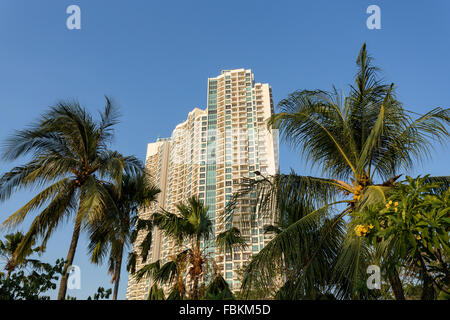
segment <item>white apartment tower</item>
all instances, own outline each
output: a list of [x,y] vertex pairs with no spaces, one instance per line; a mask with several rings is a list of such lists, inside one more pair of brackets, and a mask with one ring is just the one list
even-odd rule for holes
[[[236,271],[265,245],[269,239],[263,235],[263,225],[268,221],[262,221],[254,212],[256,204],[256,193],[250,193],[247,198],[242,198],[232,213],[233,217],[232,221],[225,211],[226,204],[232,199],[232,195],[239,189],[243,178],[255,177],[255,171],[259,171],[265,176],[279,173],[278,146],[277,130],[267,130],[267,120],[274,112],[271,88],[268,84],[255,83],[252,70],[240,69],[222,71],[218,77],[208,79],[207,109],[203,110],[196,108],[190,112],[186,120],[175,128],[170,138],[160,139],[148,145],[146,163],[154,182],[162,191],[158,199],[158,206],[140,214],[147,219],[158,207],[176,213],[175,204],[196,194],[209,208],[208,213],[214,224],[213,230],[216,235],[228,229],[233,225],[239,228],[248,245],[245,251],[236,251],[231,255],[218,254],[215,250],[215,237],[208,241],[204,241],[202,245],[214,258],[225,279],[235,291],[240,287]],[[168,257],[182,249],[156,229],[153,234],[151,251],[145,262],[138,259],[137,270],[146,264],[160,259],[164,263]],[[130,275],[127,292],[127,299],[146,299],[151,280],[141,280],[138,284]],[[146,234],[140,234],[136,243],[140,243]]]

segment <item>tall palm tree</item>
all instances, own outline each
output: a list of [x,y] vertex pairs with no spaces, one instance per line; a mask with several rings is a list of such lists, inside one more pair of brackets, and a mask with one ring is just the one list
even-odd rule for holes
[[[322,290],[334,292],[340,298],[356,298],[357,294],[366,295],[361,280],[371,254],[365,239],[355,236],[355,232],[343,233],[344,222],[352,218],[352,213],[361,210],[370,203],[383,201],[401,174],[411,168],[416,160],[421,160],[428,155],[434,141],[445,142],[448,137],[446,126],[450,121],[450,110],[437,107],[423,115],[418,115],[405,109],[395,97],[395,88],[393,84],[387,85],[377,78],[378,69],[374,66],[364,44],[359,53],[357,60],[358,72],[347,96],[333,88],[333,91],[313,90],[296,91],[278,103],[281,112],[272,116],[268,123],[269,128],[279,128],[283,138],[294,147],[299,147],[305,159],[321,170],[324,178],[297,175],[293,173],[266,177],[257,172],[258,177],[246,183],[236,197],[255,189],[260,191],[260,213],[270,215],[281,221],[288,211],[282,209],[293,202],[301,212],[297,220],[279,232],[273,240],[255,256],[246,271],[243,283],[244,290],[250,288],[256,277],[261,277],[270,282],[274,282],[273,270],[284,264],[285,273],[292,274],[295,290],[305,292],[314,288],[317,283],[324,285]],[[402,299],[402,292],[395,269],[388,274],[396,298]],[[442,188],[448,188],[450,177],[433,177],[429,180],[444,182]],[[333,281],[327,280],[329,272],[333,273]],[[329,270],[329,263],[333,264],[333,269]]]
[[113,202],[108,205],[104,213],[97,219],[89,224],[90,241],[89,248],[92,262],[97,263],[102,263],[104,257],[109,253],[109,272],[113,275],[112,282],[114,282],[113,300],[117,299],[123,255],[125,249],[131,245],[135,233],[134,230],[135,226],[142,225],[142,221],[138,216],[138,209],[148,209],[152,203],[154,203],[160,190],[151,183],[147,174],[143,171],[132,176],[127,174],[123,175],[120,189],[116,188],[113,184],[105,184],[105,189],[107,189]]
[[[24,258],[20,263],[15,260],[14,254],[17,248],[21,242],[24,236],[20,231],[15,233],[5,235],[5,241],[0,241],[0,257],[4,260],[5,268],[7,272],[7,279],[9,279],[11,274],[17,267],[21,266],[25,266],[30,264],[34,267],[39,268],[41,265],[41,261],[34,259]],[[25,254],[26,257],[41,250],[39,248],[30,248]]]
[[43,248],[59,224],[74,213],[74,226],[72,237],[59,287],[58,299],[64,299],[67,290],[68,268],[73,262],[81,229],[88,215],[92,206],[100,207],[106,203],[109,195],[103,186],[103,181],[107,180],[119,185],[124,171],[133,172],[141,166],[135,157],[125,157],[118,153],[109,150],[108,146],[113,136],[113,127],[118,121],[118,115],[110,100],[106,97],[106,105],[99,121],[94,120],[90,114],[76,102],[60,102],[43,115],[27,129],[18,131],[6,141],[3,152],[3,160],[14,160],[27,155],[31,160],[25,164],[14,168],[0,178],[0,201],[6,200],[16,191],[23,189],[44,188],[35,197],[8,218],[2,225],[11,228],[15,227],[34,211],[40,211],[33,221],[15,253],[17,260],[22,260],[34,241],[41,237]]

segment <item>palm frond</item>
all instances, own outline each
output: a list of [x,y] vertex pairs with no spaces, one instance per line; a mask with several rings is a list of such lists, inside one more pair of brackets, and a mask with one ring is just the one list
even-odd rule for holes
[[149,293],[147,297],[147,300],[165,300],[165,297],[164,292],[156,283],[151,286],[150,288]]
[[135,278],[138,282],[142,280],[142,278],[147,277],[147,278],[154,277],[155,277],[158,272],[160,272],[161,268],[160,262],[158,259],[158,261],[148,264],[143,267],[139,270],[133,273]]
[[336,284],[335,288],[335,293],[339,298],[352,299],[356,297],[361,298],[368,298],[368,291],[366,283],[367,275],[367,268],[372,262],[372,253],[368,242],[363,238],[356,236],[353,230],[353,225],[350,225],[347,235],[336,261],[336,265],[333,272],[333,280]]
[[254,256],[245,271],[242,283],[242,288],[244,293],[248,293],[256,281],[263,283],[267,287],[271,286],[277,279],[276,274],[276,270],[280,270],[289,278],[291,277],[298,278],[301,271],[302,285],[306,287],[319,279],[326,276],[326,273],[340,243],[340,237],[342,237],[342,219],[333,217],[331,225],[329,221],[329,206],[325,206],[303,217],[277,235],[255,256]]
[[239,202],[242,197],[253,194],[257,201],[257,210],[259,215],[265,217],[270,217],[279,222],[280,216],[284,211],[295,212],[297,216],[294,220],[306,215],[314,210],[314,208],[320,207],[335,200],[338,194],[344,191],[345,187],[335,180],[304,176],[299,176],[292,172],[291,174],[281,174],[273,176],[254,179],[244,179],[239,190],[233,195],[233,199],[227,205],[226,211],[231,212]]
[[216,239],[216,246],[220,252],[232,252],[234,248],[238,248],[242,250],[246,249],[247,245],[246,241],[241,237],[241,233],[239,229],[235,227],[233,227],[226,231],[219,234]]
[[[25,219],[27,215],[33,211],[38,209],[45,205],[46,203],[50,202],[49,208],[51,208],[58,203],[57,199],[65,198],[66,199],[68,195],[73,195],[75,191],[75,187],[68,177],[48,187],[42,191],[22,207],[14,213],[3,222],[3,226],[10,228],[16,227],[19,224]],[[59,208],[64,210],[67,208]],[[62,192],[64,195],[60,196]]]

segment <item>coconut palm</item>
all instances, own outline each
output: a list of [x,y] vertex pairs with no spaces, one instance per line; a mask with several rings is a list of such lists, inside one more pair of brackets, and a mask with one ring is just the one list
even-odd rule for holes
[[148,221],[138,218],[138,208],[146,210],[154,203],[160,190],[151,184],[148,176],[145,171],[131,176],[124,173],[121,185],[119,189],[109,183],[104,186],[107,190],[113,202],[108,205],[104,213],[98,216],[101,217],[88,225],[90,236],[89,252],[91,253],[91,261],[98,264],[103,262],[104,258],[109,254],[109,272],[113,275],[112,280],[114,283],[113,300],[117,300],[121,269],[124,251],[128,247],[133,243],[136,237],[135,227],[145,226],[148,233],[146,237],[151,238],[151,224],[145,223]]
[[133,172],[141,166],[135,157],[125,157],[107,148],[113,136],[113,127],[118,121],[118,115],[110,100],[106,97],[106,105],[99,121],[95,120],[89,113],[76,102],[61,102],[54,106],[27,129],[18,131],[6,141],[3,151],[3,159],[15,160],[25,155],[32,160],[23,165],[15,167],[0,178],[0,201],[6,200],[16,191],[23,189],[44,188],[36,196],[9,217],[2,225],[11,228],[18,226],[34,211],[39,211],[14,254],[20,262],[33,244],[40,237],[44,248],[51,235],[62,222],[74,214],[74,227],[66,261],[60,283],[58,299],[64,299],[67,290],[68,268],[73,262],[82,225],[98,210],[88,210],[93,206],[99,208],[107,202],[108,194],[103,185],[103,181],[111,181],[117,185],[120,184],[123,172]]
[[176,205],[178,213],[175,214],[165,211],[153,214],[153,222],[158,227],[167,235],[176,239],[179,244],[186,240],[189,244],[186,254],[187,262],[190,267],[188,271],[190,277],[192,281],[192,299],[199,299],[199,281],[201,277],[206,275],[205,270],[208,262],[203,251],[200,246],[202,240],[208,240],[212,234],[212,221],[208,216],[208,207],[204,206],[202,202],[195,197],[188,198],[188,204],[180,203]]
[[[218,287],[223,288],[222,283],[218,277],[217,268],[214,261],[209,254],[205,254],[205,248],[201,249],[201,241],[210,239],[213,235],[212,230],[212,221],[208,215],[208,208],[197,198],[194,196],[188,199],[187,204],[181,203],[176,205],[178,213],[171,213],[164,210],[162,212],[154,213],[151,218],[153,224],[165,233],[165,235],[175,239],[179,245],[185,244],[185,249],[171,257],[169,257],[169,261],[162,265],[159,260],[155,262],[148,264],[136,273],[136,277],[138,281],[145,276],[151,276],[155,282],[162,284],[172,284],[172,288],[168,299],[183,299],[186,293],[185,275],[189,275],[192,286],[191,293],[191,299],[197,299],[201,298],[199,283],[203,278],[202,287],[202,291],[209,292],[205,286],[205,281],[207,277],[212,276],[213,282],[216,281],[219,286],[211,287],[211,295]],[[231,250],[236,247],[245,247],[246,244],[240,236],[240,231],[234,228],[218,235],[217,240],[217,246],[219,250]]]
[[7,279],[9,279],[12,272],[18,267],[25,266],[31,264],[35,268],[41,268],[41,263],[39,260],[26,258],[29,256],[40,251],[40,248],[36,248],[30,249],[25,253],[26,257],[20,263],[15,260],[14,253],[21,242],[24,236],[21,232],[14,233],[5,235],[5,241],[0,241],[0,257],[4,260],[5,268],[7,272]]
[[[257,179],[249,179],[235,198],[256,189],[261,195],[258,206],[260,213],[269,215],[282,224],[283,228],[268,228],[277,232],[276,237],[253,258],[244,275],[243,290],[249,290],[258,277],[272,283],[280,278],[274,277],[274,270],[281,267],[292,282],[292,288],[303,297],[311,297],[311,293],[319,289],[319,295],[330,292],[341,298],[369,297],[362,280],[372,253],[363,237],[359,237],[353,232],[344,233],[345,221],[352,220],[352,214],[372,203],[383,201],[401,175],[429,154],[433,140],[444,144],[449,135],[446,127],[450,119],[450,110],[437,107],[423,115],[418,115],[405,109],[395,96],[394,84],[387,85],[378,79],[377,74],[379,70],[374,66],[364,44],[359,53],[357,60],[358,72],[347,96],[333,88],[331,92],[320,90],[295,91],[277,105],[282,111],[272,116],[268,123],[270,129],[279,128],[284,140],[300,150],[305,159],[315,167],[321,169],[324,178],[297,175],[293,173],[265,177],[257,171]],[[391,270],[388,276],[397,298],[402,298],[402,291],[398,284],[396,270]],[[429,181],[442,181],[441,188],[448,188],[450,179],[446,177],[430,177]],[[286,208],[293,205],[297,206],[295,220],[288,220],[293,215]]]

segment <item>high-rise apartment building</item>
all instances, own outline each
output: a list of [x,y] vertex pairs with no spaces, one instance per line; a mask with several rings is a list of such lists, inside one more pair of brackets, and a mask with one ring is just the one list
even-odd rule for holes
[[[203,110],[196,108],[189,113],[187,120],[177,126],[174,130],[171,138],[161,139],[148,145],[146,165],[152,175],[153,181],[162,191],[159,196],[157,207],[176,213],[175,205],[195,194],[209,207],[208,213],[213,222],[213,231],[216,235],[234,226],[238,227],[248,246],[246,250],[224,255],[216,252],[214,237],[207,241],[203,241],[202,246],[215,260],[225,279],[235,291],[240,287],[237,270],[266,244],[269,239],[263,234],[263,225],[269,222],[253,213],[257,204],[256,192],[242,198],[231,213],[225,211],[225,206],[239,188],[244,177],[255,177],[255,170],[265,175],[271,175],[279,172],[278,153],[278,138],[276,130],[267,130],[267,120],[274,112],[271,88],[268,84],[256,83],[250,69],[225,70],[217,77],[208,79],[207,109]],[[138,259],[137,270],[147,263],[159,260],[166,262],[168,257],[182,249],[174,241],[155,229],[152,235],[153,239],[151,251],[146,262]],[[130,276],[127,293],[127,299],[146,299],[151,280],[142,280],[138,283]],[[147,219],[157,208],[155,207],[140,214]],[[140,234],[135,244],[141,243],[146,234]],[[229,219],[228,214],[233,214],[233,219]]]

